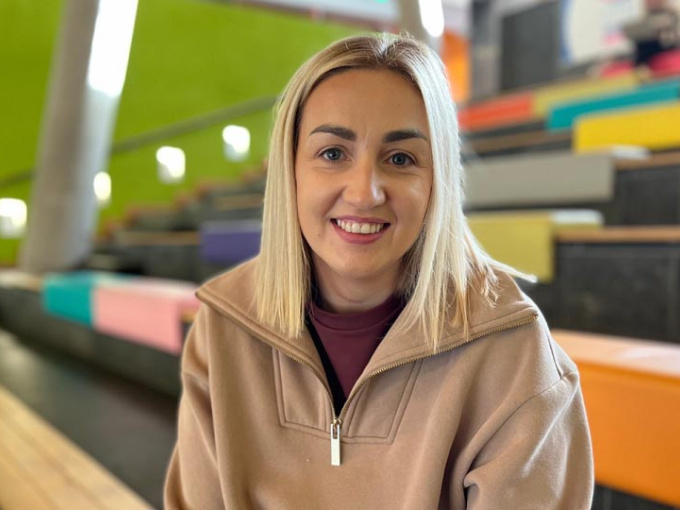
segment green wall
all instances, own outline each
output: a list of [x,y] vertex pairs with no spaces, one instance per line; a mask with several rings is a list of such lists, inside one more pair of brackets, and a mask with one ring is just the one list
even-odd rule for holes
[[[28,1],[24,0],[0,0],[0,181],[33,167],[47,83],[51,55],[58,28],[62,4],[61,0]],[[30,193],[30,181],[0,189],[0,197],[18,198],[27,201]],[[0,239],[0,264],[11,263],[15,258],[19,241]]]
[[[114,140],[120,141],[255,98],[277,95],[297,67],[308,57],[332,41],[359,31],[347,26],[315,23],[305,17],[261,9],[199,0],[140,0],[126,84],[121,101]],[[0,57],[3,78],[0,82],[0,139],[3,157],[0,168],[0,180],[34,165],[40,120],[44,102],[49,64],[61,14],[62,0],[0,0]],[[112,204],[100,212],[100,220],[119,217],[128,206],[167,203],[182,190],[191,190],[201,179],[236,176],[244,169],[259,164],[266,155],[271,112],[264,111],[230,121],[251,129],[251,157],[243,164],[227,163],[222,154],[221,125],[112,156],[109,170],[112,180]],[[155,150],[165,144],[181,147],[187,155],[187,175],[184,184],[171,186],[161,184],[156,177]],[[0,264],[14,261],[18,243],[12,240],[0,240]],[[0,189],[0,197],[28,198],[30,182]]]

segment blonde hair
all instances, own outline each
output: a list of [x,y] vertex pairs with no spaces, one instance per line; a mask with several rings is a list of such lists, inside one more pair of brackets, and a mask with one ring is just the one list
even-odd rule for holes
[[442,61],[429,47],[407,36],[382,34],[350,37],[334,43],[311,58],[293,76],[279,100],[271,138],[264,208],[263,229],[256,294],[258,315],[262,322],[293,338],[300,336],[304,328],[304,312],[311,295],[312,269],[308,249],[302,235],[297,215],[294,169],[298,125],[305,102],[316,85],[331,74],[350,69],[383,69],[397,72],[411,81],[421,94],[428,117],[433,165],[433,185],[423,231],[403,259],[403,278],[399,290],[409,299],[398,324],[402,331],[420,323],[431,346],[436,352],[447,321],[461,326],[467,336],[469,325],[469,296],[471,287],[488,297],[494,297],[497,280],[494,269],[509,269],[490,258],[480,247],[469,230],[463,212],[463,173],[457,117]]

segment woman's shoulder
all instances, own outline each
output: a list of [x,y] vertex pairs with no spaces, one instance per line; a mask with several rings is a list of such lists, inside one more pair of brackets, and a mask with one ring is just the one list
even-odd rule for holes
[[549,326],[539,308],[534,302],[520,287],[512,276],[503,272],[496,273],[498,282],[493,299],[487,299],[479,290],[471,298],[471,329],[474,335],[479,335],[479,344],[478,349],[500,374],[506,372],[518,383],[526,385],[525,391],[529,393],[537,393],[569,374],[578,372],[574,363],[552,337]]
[[203,304],[223,315],[229,315],[248,316],[255,313],[255,289],[258,258],[256,257],[241,264],[205,282],[197,291],[197,296]]
[[[252,259],[209,280],[200,286],[196,294],[201,303],[185,343],[183,358],[183,372],[196,375],[207,374],[211,359],[217,364],[233,356],[224,355],[227,349],[232,354],[230,346],[238,343],[242,340],[250,340],[257,325],[253,302],[255,276],[257,260]],[[253,346],[260,344],[252,341]]]

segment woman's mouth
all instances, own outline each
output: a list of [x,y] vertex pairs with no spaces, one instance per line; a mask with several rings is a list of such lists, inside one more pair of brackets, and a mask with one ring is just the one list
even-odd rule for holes
[[379,232],[389,224],[385,223],[365,222],[361,222],[337,219],[332,221],[345,232],[355,234],[374,234]]
[[363,245],[373,243],[382,237],[391,224],[378,221],[372,219],[368,221],[362,221],[359,219],[340,219],[336,218],[331,220],[331,222],[339,236],[348,243]]

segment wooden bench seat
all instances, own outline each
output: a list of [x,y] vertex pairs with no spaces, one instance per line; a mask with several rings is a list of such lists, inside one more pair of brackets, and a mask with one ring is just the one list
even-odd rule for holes
[[199,231],[193,231],[171,232],[145,232],[123,231],[116,234],[115,243],[122,246],[162,246],[185,245],[196,245],[200,244],[200,236]]
[[614,244],[671,244],[680,243],[680,226],[660,226],[658,227],[608,227],[597,230],[583,229],[565,229],[559,232],[556,236],[558,242],[563,243]]
[[637,160],[631,159],[627,159],[617,160],[615,167],[617,171],[632,171],[650,169],[656,169],[664,167],[676,167],[680,168],[680,151],[674,151],[670,152],[654,154],[646,158]]
[[600,484],[673,506],[680,506],[680,366],[680,346],[647,341],[560,330],[553,330],[553,336],[578,366],[593,444],[596,480]]
[[533,150],[541,148],[553,148],[564,149],[569,147],[572,140],[571,132],[564,132],[550,133],[542,130],[539,131],[514,134],[476,140],[472,140],[465,144],[463,149],[464,153],[468,153],[472,152],[478,155],[484,155],[516,151],[522,151]]
[[44,281],[43,277],[35,274],[29,273],[14,269],[7,269],[0,271],[0,287],[9,288],[20,288],[37,292],[42,291]]
[[88,510],[94,509],[109,510],[151,510],[151,506],[118,480],[96,461],[29,409],[14,396],[0,386],[0,509],[5,510]]

